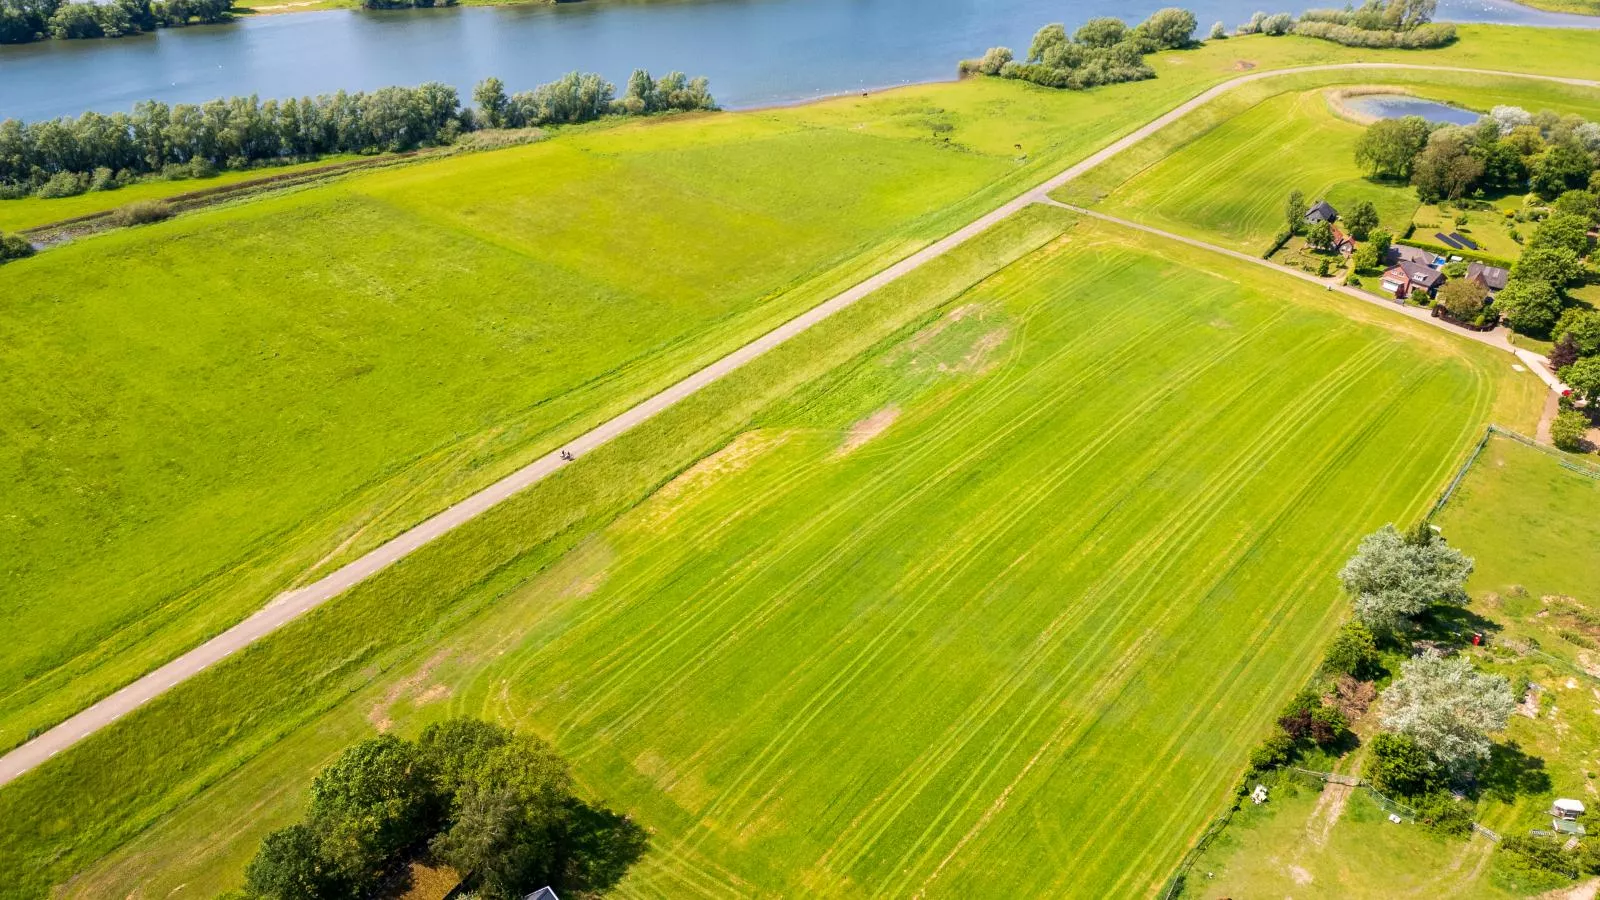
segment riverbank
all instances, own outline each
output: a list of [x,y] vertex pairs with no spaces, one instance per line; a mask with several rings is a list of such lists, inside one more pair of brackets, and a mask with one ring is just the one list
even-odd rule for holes
[[1518,0],[1521,4],[1540,10],[1558,13],[1600,17],[1600,0]]

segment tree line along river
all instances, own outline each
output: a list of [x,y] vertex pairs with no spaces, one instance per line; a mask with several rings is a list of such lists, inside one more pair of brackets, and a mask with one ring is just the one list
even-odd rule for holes
[[[1074,24],[1100,14],[1138,21],[1171,0],[1077,0],[807,0],[588,0],[579,3],[375,12],[345,10],[245,17],[228,24],[175,29],[114,40],[52,41],[0,48],[0,118],[40,119],[83,112],[125,110],[141,99],[191,103],[233,95],[286,97],[441,81],[467,92],[476,81],[495,74],[516,91],[574,70],[596,71],[620,84],[635,66],[661,73],[675,68],[709,76],[717,100],[732,109],[795,102],[831,94],[953,77],[957,61],[996,45],[1024,48],[1035,29],[1053,20]],[[1596,27],[1600,19],[1542,12],[1503,0],[1441,0],[1437,17],[1443,20]],[[1205,0],[1187,4],[1198,16],[1202,33],[1219,20],[1233,27],[1263,5],[1260,0]]]

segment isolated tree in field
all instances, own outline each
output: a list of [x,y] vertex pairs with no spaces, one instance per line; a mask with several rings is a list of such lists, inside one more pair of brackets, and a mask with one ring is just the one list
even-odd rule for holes
[[1587,418],[1577,410],[1563,410],[1556,416],[1551,425],[1551,439],[1557,448],[1571,452],[1579,452],[1583,450],[1589,424]]
[[509,101],[503,82],[494,76],[481,81],[474,87],[473,99],[483,118],[484,124],[491,128],[500,128],[506,126],[506,117]]
[[431,833],[439,818],[438,799],[428,772],[414,746],[391,736],[380,736],[352,746],[316,777],[312,784],[307,824],[320,840],[322,856],[340,879],[360,892],[369,888],[383,865],[399,851]]
[[1479,284],[1459,278],[1448,280],[1437,292],[1437,302],[1452,316],[1461,321],[1472,322],[1485,310],[1487,297],[1485,291]]
[[1363,773],[1374,789],[1383,794],[1410,797],[1426,793],[1431,789],[1435,775],[1435,765],[1427,750],[1407,735],[1380,731],[1369,743],[1369,750]]
[[1511,328],[1521,334],[1540,335],[1547,333],[1556,323],[1561,309],[1561,298],[1555,287],[1541,280],[1513,276],[1505,288],[1500,291],[1496,298],[1496,306]]
[[245,886],[250,897],[262,900],[332,900],[349,896],[350,892],[340,880],[326,872],[320,853],[320,840],[305,824],[298,823],[269,833],[245,871]]
[[1286,200],[1284,211],[1286,228],[1289,233],[1298,233],[1306,224],[1304,218],[1308,210],[1308,205],[1302,192],[1298,190],[1292,190]]
[[1351,621],[1344,624],[1337,633],[1325,657],[1325,665],[1330,672],[1348,675],[1363,680],[1372,678],[1379,670],[1380,660],[1374,636],[1370,630],[1359,621]]
[[1363,200],[1356,203],[1343,218],[1352,237],[1359,241],[1368,240],[1372,231],[1378,227],[1380,221],[1378,211],[1372,202]]
[[1331,249],[1333,245],[1333,228],[1330,222],[1316,222],[1309,225],[1306,232],[1306,239],[1308,246],[1319,251],[1326,251]]
[[1592,402],[1600,402],[1600,356],[1581,359],[1559,371],[1559,376],[1577,395]]
[[1228,36],[1227,30],[1225,24],[1221,21],[1216,21],[1212,27],[1209,34],[1209,39],[1214,40],[1225,40]]
[[1480,673],[1466,657],[1445,658],[1435,650],[1431,650],[1402,664],[1400,676],[1382,695],[1384,729],[1412,738],[1440,765],[1453,773],[1467,773],[1489,758],[1491,744],[1488,734],[1503,730],[1515,706],[1508,678]]
[[1169,7],[1157,11],[1136,28],[1155,50],[1170,49],[1177,49],[1189,46],[1193,41],[1193,36],[1198,24],[1195,15],[1187,9]]
[[1356,162],[1365,167],[1375,176],[1402,179],[1408,179],[1412,173],[1415,159],[1427,144],[1429,129],[1425,118],[1409,116],[1404,118],[1380,120],[1369,126],[1358,141],[1355,151]]
[[520,897],[532,888],[556,880],[562,839],[570,823],[571,809],[568,800],[572,783],[565,763],[537,738],[515,734],[508,742],[488,750],[459,782],[451,813],[452,827],[433,842],[434,851],[460,872],[472,872],[480,894],[491,900]]
[[1339,574],[1342,584],[1353,600],[1357,618],[1376,635],[1393,635],[1408,621],[1437,603],[1465,604],[1467,598],[1463,585],[1473,569],[1473,561],[1437,537],[1417,542],[1408,541],[1390,524],[1362,540],[1355,555],[1348,561]]

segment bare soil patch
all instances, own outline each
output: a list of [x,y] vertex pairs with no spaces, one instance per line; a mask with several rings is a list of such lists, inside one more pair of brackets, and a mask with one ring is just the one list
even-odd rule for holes
[[865,444],[889,428],[899,418],[901,411],[898,406],[891,405],[876,412],[870,416],[855,423],[850,428],[836,455],[845,455]]

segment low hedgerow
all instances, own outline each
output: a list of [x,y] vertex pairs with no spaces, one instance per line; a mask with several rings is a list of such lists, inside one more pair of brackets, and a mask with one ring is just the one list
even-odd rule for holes
[[1290,30],[1293,34],[1331,41],[1346,46],[1367,48],[1418,49],[1443,47],[1456,41],[1455,25],[1445,23],[1430,23],[1408,30],[1374,30],[1320,21],[1307,21],[1303,19]]

